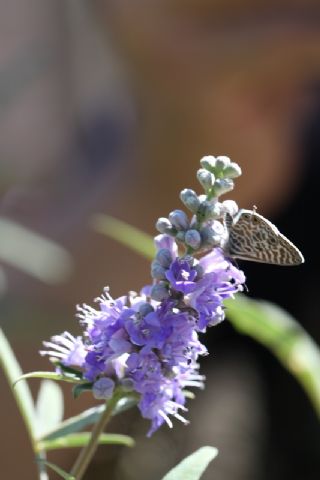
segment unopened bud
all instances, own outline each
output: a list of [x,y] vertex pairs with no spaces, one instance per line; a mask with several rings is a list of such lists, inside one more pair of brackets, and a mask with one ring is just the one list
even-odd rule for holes
[[217,197],[226,193],[234,188],[234,183],[232,179],[226,178],[227,179],[222,178],[221,179],[217,179],[214,185],[213,190],[213,197]]
[[221,172],[223,171],[230,165],[231,161],[229,157],[225,156],[218,156],[216,160],[216,162],[215,167],[217,171]]
[[146,316],[147,314],[153,312],[154,310],[150,303],[144,302],[139,308],[139,313],[140,313],[142,317]]
[[229,165],[225,168],[223,173],[225,178],[231,178],[231,179],[239,177],[242,173],[240,166],[236,163],[235,162],[231,162],[230,165]]
[[205,192],[209,192],[209,191],[212,187],[215,181],[215,177],[212,173],[207,170],[202,168],[197,171],[197,178],[199,182],[202,186],[205,191]]
[[174,234],[174,230],[171,223],[167,218],[163,217],[162,217],[158,219],[156,223],[156,228],[160,233],[165,234],[173,235]]
[[165,273],[166,273],[166,269],[162,266],[161,267],[160,263],[155,260],[154,260],[151,265],[151,274],[154,279],[159,280],[163,280],[166,278]]
[[169,297],[169,292],[167,286],[161,283],[154,285],[151,290],[151,298],[157,301],[161,301]]
[[201,230],[202,245],[205,246],[215,247],[220,246],[223,238],[224,230],[221,224],[220,224],[222,228],[220,233],[214,228],[211,226],[207,226],[202,229]]
[[178,230],[184,230],[188,229],[189,225],[189,221],[187,216],[185,212],[177,209],[177,210],[172,211],[169,215],[169,219],[172,225]]
[[216,162],[216,158],[214,156],[210,155],[206,156],[204,156],[200,161],[201,166],[205,169],[212,173],[214,173],[215,166]]
[[201,238],[200,234],[197,230],[193,229],[192,230],[188,230],[185,234],[185,243],[189,246],[193,248],[194,250],[198,249],[201,243]]
[[185,189],[180,192],[180,198],[181,200],[184,204],[191,212],[196,213],[198,208],[200,204],[200,202],[197,195],[193,190],[189,189]]
[[223,213],[228,213],[233,217],[238,211],[238,206],[236,202],[232,200],[225,200],[227,201],[223,201],[221,206],[222,212]]
[[98,379],[94,384],[92,388],[93,397],[99,400],[102,399],[107,399],[111,398],[114,390],[115,384],[110,378],[103,377],[103,378]]
[[173,259],[172,260],[172,256],[169,250],[165,248],[163,248],[159,250],[156,255],[156,259],[162,267],[167,268],[169,267]]

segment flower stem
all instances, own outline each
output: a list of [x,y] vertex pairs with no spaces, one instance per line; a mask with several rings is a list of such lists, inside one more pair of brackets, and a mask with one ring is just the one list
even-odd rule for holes
[[121,397],[121,392],[115,392],[112,398],[107,402],[105,411],[102,414],[98,422],[94,426],[90,440],[86,446],[82,449],[70,473],[76,480],[81,480],[97,448],[100,434],[102,433],[112,414],[114,408]]
[[38,453],[36,457],[38,465],[39,476],[39,480],[49,480],[49,476],[48,476],[45,463],[46,457],[46,453],[43,451],[42,451]]

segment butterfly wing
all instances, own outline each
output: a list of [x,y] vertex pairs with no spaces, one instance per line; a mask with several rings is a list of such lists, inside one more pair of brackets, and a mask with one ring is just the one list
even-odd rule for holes
[[226,246],[227,253],[232,257],[252,261],[280,265],[297,265],[303,263],[304,260],[302,255],[295,245],[279,232],[277,228],[268,220],[254,211],[246,210],[240,210],[233,219],[229,217],[225,219],[225,224],[228,231],[228,238]]

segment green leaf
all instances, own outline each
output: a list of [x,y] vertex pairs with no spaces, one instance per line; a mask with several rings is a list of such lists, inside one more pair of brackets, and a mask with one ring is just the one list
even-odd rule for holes
[[[70,448],[77,448],[82,447],[87,445],[91,437],[91,432],[83,432],[77,433],[70,434],[50,440],[43,440],[37,443],[37,447],[39,451],[45,451],[57,449]],[[133,447],[135,442],[132,438],[126,435],[106,433],[100,435],[98,442],[100,444],[115,444]]]
[[2,217],[0,220],[0,259],[12,266],[46,283],[53,284],[57,283],[65,279],[69,275],[72,265],[71,257],[66,250],[52,241],[14,222]]
[[72,390],[73,397],[76,399],[77,398],[83,393],[87,391],[91,391],[92,389],[93,383],[91,382],[86,382],[88,383],[79,384],[75,385]]
[[[97,422],[105,409],[105,404],[103,404],[89,409],[76,416],[70,418],[61,423],[58,427],[45,435],[42,439],[45,440],[52,440],[59,437],[82,430],[88,426],[93,424]],[[137,401],[138,401],[137,396],[133,395],[132,396],[122,397],[118,402],[113,412],[113,416],[118,414],[136,405]]]
[[135,251],[146,258],[152,259],[155,254],[155,249],[152,237],[140,230],[126,223],[107,215],[101,214],[96,214],[92,220],[92,225],[97,232],[104,234]]
[[21,415],[25,424],[32,443],[34,445],[35,437],[35,411],[32,396],[26,380],[22,380],[16,388],[13,388],[13,384],[18,377],[22,378],[22,371],[13,351],[2,330],[0,328],[0,363],[11,389]]
[[38,395],[36,405],[36,413],[37,435],[38,438],[42,436],[47,432],[50,431],[60,423],[63,417],[64,405],[62,390],[56,383],[50,380],[43,380],[40,385],[40,389]]
[[297,321],[289,314],[278,306],[265,301],[259,301],[250,299],[242,295],[237,295],[236,299],[227,301],[227,316],[238,331],[251,337],[265,346],[274,354],[285,368],[294,376],[304,389],[312,403],[318,415],[320,416],[320,352],[319,348],[315,342]]
[[1,266],[0,268],[0,299],[7,291],[7,287],[8,287],[7,283],[7,279],[6,274],[3,268]]
[[210,462],[218,455],[218,451],[215,447],[206,446],[201,448],[183,460],[175,467],[171,470],[164,476],[162,480],[196,480],[200,479],[203,473],[207,467]]
[[76,480],[75,477],[66,472],[62,469],[56,465],[50,462],[43,460],[40,461],[50,468],[65,480]]
[[21,375],[14,383],[14,386],[19,382],[24,379],[33,378],[41,378],[58,381],[64,381],[70,383],[87,383],[86,381],[82,381],[78,378],[74,376],[70,375],[64,375],[54,372],[39,371],[35,372],[32,372]]

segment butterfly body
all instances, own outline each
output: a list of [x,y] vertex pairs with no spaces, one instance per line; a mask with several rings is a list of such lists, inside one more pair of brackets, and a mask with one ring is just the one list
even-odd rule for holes
[[225,217],[225,225],[227,232],[227,237],[223,247],[227,255],[239,259],[285,266],[298,265],[304,262],[303,256],[297,247],[280,232],[275,225],[254,210],[248,210],[242,209],[233,217],[227,213]]

